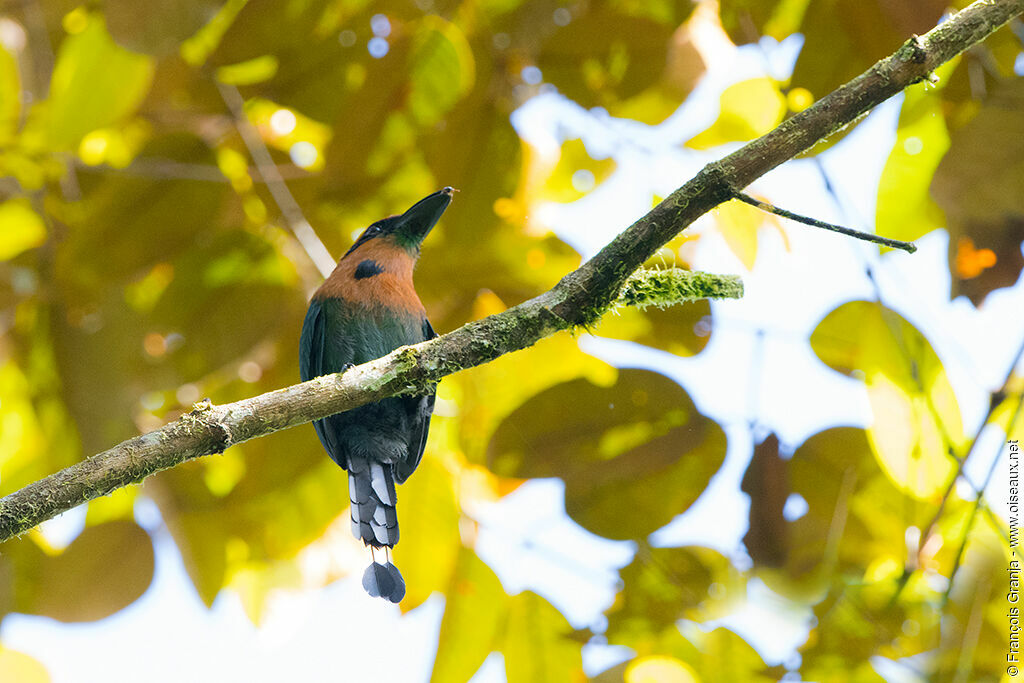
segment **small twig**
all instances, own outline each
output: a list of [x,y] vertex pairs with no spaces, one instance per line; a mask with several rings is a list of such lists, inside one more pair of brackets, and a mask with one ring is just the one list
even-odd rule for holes
[[764,201],[756,199],[741,192],[734,192],[734,198],[764,211],[798,222],[811,226],[836,232],[862,240],[880,244],[888,247],[902,250],[913,254],[917,248],[913,243],[887,238],[807,217],[782,209]]
[[303,214],[271,156],[265,144],[244,111],[244,101],[236,86],[215,81],[222,97],[232,114],[237,128],[257,167],[260,174],[292,232],[323,277],[328,277],[334,269],[336,263],[325,246]]

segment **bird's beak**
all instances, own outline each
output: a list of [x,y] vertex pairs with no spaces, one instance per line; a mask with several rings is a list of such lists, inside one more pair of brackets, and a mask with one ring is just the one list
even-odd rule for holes
[[418,244],[423,240],[438,221],[452,200],[455,190],[450,187],[446,187],[424,198],[415,204],[399,217],[397,229],[409,239],[414,241]]

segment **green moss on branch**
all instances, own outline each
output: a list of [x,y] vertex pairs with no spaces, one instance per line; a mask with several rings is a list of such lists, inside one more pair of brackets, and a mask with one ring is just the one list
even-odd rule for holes
[[743,297],[743,283],[739,276],[714,274],[677,268],[664,269],[640,269],[628,278],[614,304],[619,305],[632,306],[642,309],[652,306],[663,308],[681,303],[708,298],[713,299],[737,299]]

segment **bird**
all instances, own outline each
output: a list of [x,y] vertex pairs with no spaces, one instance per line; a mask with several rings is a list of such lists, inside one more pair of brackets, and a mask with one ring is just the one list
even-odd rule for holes
[[[416,202],[404,213],[377,221],[364,230],[311,298],[300,336],[300,375],[304,381],[377,359],[402,346],[414,344],[436,337],[413,285],[413,271],[423,241],[452,201],[455,190],[448,186]],[[369,595],[400,603],[406,592],[404,579],[390,559],[390,550],[399,542],[395,485],[404,482],[416,469],[423,455],[436,394],[432,391],[421,395],[391,397],[314,421],[315,432],[331,459],[348,472],[351,526],[354,536],[371,549],[371,561],[363,576],[362,585]],[[383,548],[385,562],[380,562],[375,551]]]

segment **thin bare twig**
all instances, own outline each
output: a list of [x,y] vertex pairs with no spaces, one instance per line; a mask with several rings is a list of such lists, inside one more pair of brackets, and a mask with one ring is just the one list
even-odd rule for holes
[[273,160],[263,140],[245,113],[243,98],[235,86],[215,81],[222,97],[235,119],[236,126],[257,167],[258,171],[278,206],[286,222],[300,244],[323,277],[329,276],[337,263],[305,217]]
[[791,220],[811,226],[835,232],[861,240],[875,243],[912,253],[916,252],[917,248],[913,243],[888,238],[830,223],[791,212],[750,196],[742,192],[736,192],[734,198],[759,209]]

